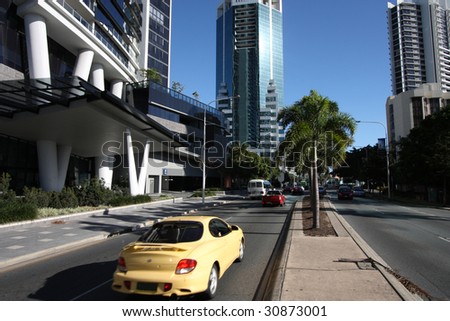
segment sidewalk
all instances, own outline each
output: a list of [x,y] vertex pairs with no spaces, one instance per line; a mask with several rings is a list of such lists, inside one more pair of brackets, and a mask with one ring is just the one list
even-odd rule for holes
[[[189,199],[183,199],[182,195],[175,195],[175,198],[143,204],[113,208],[108,210],[99,210],[49,218],[40,220],[1,225],[0,230],[0,270],[5,269],[13,265],[49,255],[53,255],[71,248],[82,246],[108,237],[112,235],[131,231],[151,224],[156,220],[168,216],[185,214],[202,206],[202,200],[197,198]],[[224,202],[213,198],[206,198],[205,206],[215,206]]]
[[[377,264],[372,264],[369,258],[386,266],[387,265],[359,236],[335,210],[326,211],[338,237],[305,236],[303,232],[302,214],[300,209],[303,203],[297,202],[291,223],[284,263],[280,278],[282,281],[281,286],[274,300],[289,301],[392,301],[403,300],[407,301],[422,300],[417,296],[412,294],[394,277]],[[325,198],[326,208],[332,208],[331,202]]]

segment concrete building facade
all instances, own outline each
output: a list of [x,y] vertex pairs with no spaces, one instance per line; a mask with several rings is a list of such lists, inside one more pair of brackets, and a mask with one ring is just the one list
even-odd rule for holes
[[[25,186],[37,186],[49,191],[59,191],[66,185],[77,185],[89,178],[98,177],[109,187],[120,178],[116,174],[125,174],[132,195],[149,192],[150,168],[148,158],[156,153],[184,154],[179,148],[189,145],[168,129],[152,119],[133,104],[130,84],[140,81],[142,29],[142,23],[146,16],[141,1],[108,0],[104,1],[84,0],[31,1],[17,0],[1,1],[0,9],[0,173],[9,172],[12,177],[12,188],[20,191]],[[160,192],[164,166],[159,164],[158,171],[159,183],[153,191]]]
[[387,98],[386,111],[389,143],[394,142],[407,135],[411,129],[419,124],[421,119],[445,106],[447,94],[450,88],[450,0],[398,0],[396,4],[389,3],[387,12],[389,36],[391,70],[392,92],[393,96]]

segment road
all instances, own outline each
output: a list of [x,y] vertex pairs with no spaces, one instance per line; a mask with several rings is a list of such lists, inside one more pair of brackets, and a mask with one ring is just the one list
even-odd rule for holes
[[413,283],[430,295],[433,300],[450,300],[450,210],[431,208],[420,206],[410,206],[371,199],[356,198],[352,201],[338,201],[335,193],[328,193],[338,212],[393,270]]
[[[62,301],[81,300],[85,301],[140,300],[158,300],[162,298],[131,296],[127,296],[111,290],[111,278],[116,265],[117,256],[122,246],[136,239],[142,231],[117,236],[68,252],[7,270],[0,274],[0,301],[13,300],[17,301],[28,300],[45,300]],[[216,215],[221,217],[231,224],[237,224],[243,228],[247,242],[244,261],[233,265],[220,281],[216,300],[252,300],[289,210],[291,203],[298,198],[290,196],[286,207],[262,207],[259,200],[247,200],[231,201],[225,205],[219,206],[206,211],[200,211],[196,214]],[[196,296],[188,299],[198,299]]]

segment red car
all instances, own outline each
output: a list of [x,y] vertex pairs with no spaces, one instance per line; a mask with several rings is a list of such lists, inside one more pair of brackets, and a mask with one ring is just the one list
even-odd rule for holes
[[353,191],[351,187],[347,186],[340,186],[338,190],[338,199],[340,200],[347,199],[349,200],[353,200]]
[[262,198],[262,204],[263,206],[270,205],[275,205],[284,206],[286,201],[285,197],[281,191],[277,190],[269,190]]

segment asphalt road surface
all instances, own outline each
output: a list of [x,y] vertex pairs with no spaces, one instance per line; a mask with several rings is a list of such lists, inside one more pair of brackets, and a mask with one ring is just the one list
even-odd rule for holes
[[[115,269],[117,257],[122,246],[136,239],[142,231],[117,236],[55,256],[49,257],[3,271],[0,275],[0,300],[44,300],[63,301],[80,300],[84,301],[141,300],[158,300],[162,298],[143,296],[130,296],[111,291],[112,274]],[[292,203],[298,197],[290,196],[286,207],[261,207],[261,201],[255,200],[237,200],[231,201],[227,204],[205,211],[200,211],[195,214],[215,215],[223,218],[231,224],[236,224],[243,228],[247,242],[244,261],[233,265],[220,281],[216,300],[252,300],[266,266]],[[182,299],[198,300],[198,295]]]
[[411,206],[370,199],[356,198],[352,201],[338,201],[336,195],[331,192],[330,197],[338,212],[393,270],[415,284],[431,296],[432,300],[450,300],[450,211],[443,209],[439,209],[420,206]]

